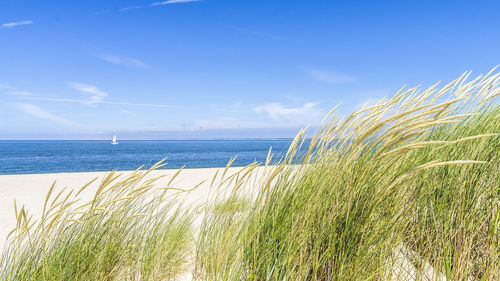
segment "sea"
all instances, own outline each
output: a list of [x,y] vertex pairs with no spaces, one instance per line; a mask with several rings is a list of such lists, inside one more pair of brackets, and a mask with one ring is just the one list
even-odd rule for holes
[[146,169],[166,157],[166,169],[191,168],[224,167],[232,158],[236,157],[232,166],[245,166],[254,162],[264,163],[271,147],[276,159],[285,155],[293,139],[253,139],[251,140],[122,140],[116,145],[112,145],[109,140],[86,140],[76,141],[72,140],[62,141],[14,140],[0,141],[0,175],[75,172],[106,171],[115,170],[134,170],[143,165]]

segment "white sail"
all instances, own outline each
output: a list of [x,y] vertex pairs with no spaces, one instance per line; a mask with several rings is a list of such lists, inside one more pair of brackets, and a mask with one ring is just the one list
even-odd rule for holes
[[118,144],[116,136],[116,135],[115,133],[112,141],[111,144]]

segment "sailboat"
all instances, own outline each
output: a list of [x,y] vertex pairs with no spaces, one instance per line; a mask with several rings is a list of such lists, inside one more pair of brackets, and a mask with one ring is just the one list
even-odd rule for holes
[[112,140],[111,144],[115,145],[118,144],[116,134],[114,134],[114,136]]

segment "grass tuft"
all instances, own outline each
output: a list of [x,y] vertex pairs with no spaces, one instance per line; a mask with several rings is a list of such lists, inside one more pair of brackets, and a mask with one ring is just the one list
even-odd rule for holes
[[[238,209],[226,201],[212,203],[218,212],[207,212],[198,237],[196,272],[198,280],[482,280],[499,280],[499,217],[498,210],[500,187],[499,177],[500,125],[498,118],[500,108],[497,99],[499,74],[468,80],[466,74],[440,89],[436,85],[424,91],[414,88],[400,91],[393,97],[380,100],[377,104],[353,113],[345,118],[337,118],[334,110],[324,122],[324,126],[310,140],[305,152],[301,149],[306,131],[301,131],[291,145],[286,157],[267,168],[247,209]],[[243,191],[228,198],[234,202],[249,197]]]
[[151,171],[162,164],[158,163],[155,167],[146,171],[137,170],[125,178],[111,171],[99,185],[91,201],[83,202],[79,195],[90,183],[83,187],[75,194],[71,191],[62,190],[54,197],[55,183],[47,194],[42,215],[40,221],[32,222],[23,207],[16,213],[19,222],[9,236],[8,245],[4,251],[1,261],[0,280],[169,280],[187,270],[193,243],[191,235],[192,212],[174,206],[175,198],[166,196],[163,190],[153,186],[158,177],[151,179],[147,177]]

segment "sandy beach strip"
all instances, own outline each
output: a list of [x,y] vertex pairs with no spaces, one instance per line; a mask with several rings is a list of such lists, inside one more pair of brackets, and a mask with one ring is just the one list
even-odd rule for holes
[[[84,185],[93,179],[98,178],[81,194],[82,200],[91,200],[99,184],[108,172],[82,172],[80,173],[61,173],[39,174],[5,175],[0,175],[0,248],[3,248],[7,234],[15,226],[14,199],[19,207],[23,205],[34,218],[38,218],[41,214],[46,195],[55,180],[57,189],[65,188],[77,190]],[[184,169],[175,179],[172,185],[177,188],[186,189],[192,188],[201,182],[207,180],[196,189],[185,194],[182,200],[184,204],[193,206],[205,202],[209,196],[210,192],[210,184],[212,179],[218,170],[222,170],[225,168],[199,168],[195,169]],[[152,171],[147,178],[151,178],[159,176],[165,176],[154,183],[160,187],[164,187],[170,180],[177,171],[177,169],[164,169]],[[242,169],[238,167],[230,167],[227,172],[228,175],[235,173]],[[123,177],[130,175],[133,171],[120,171]]]

